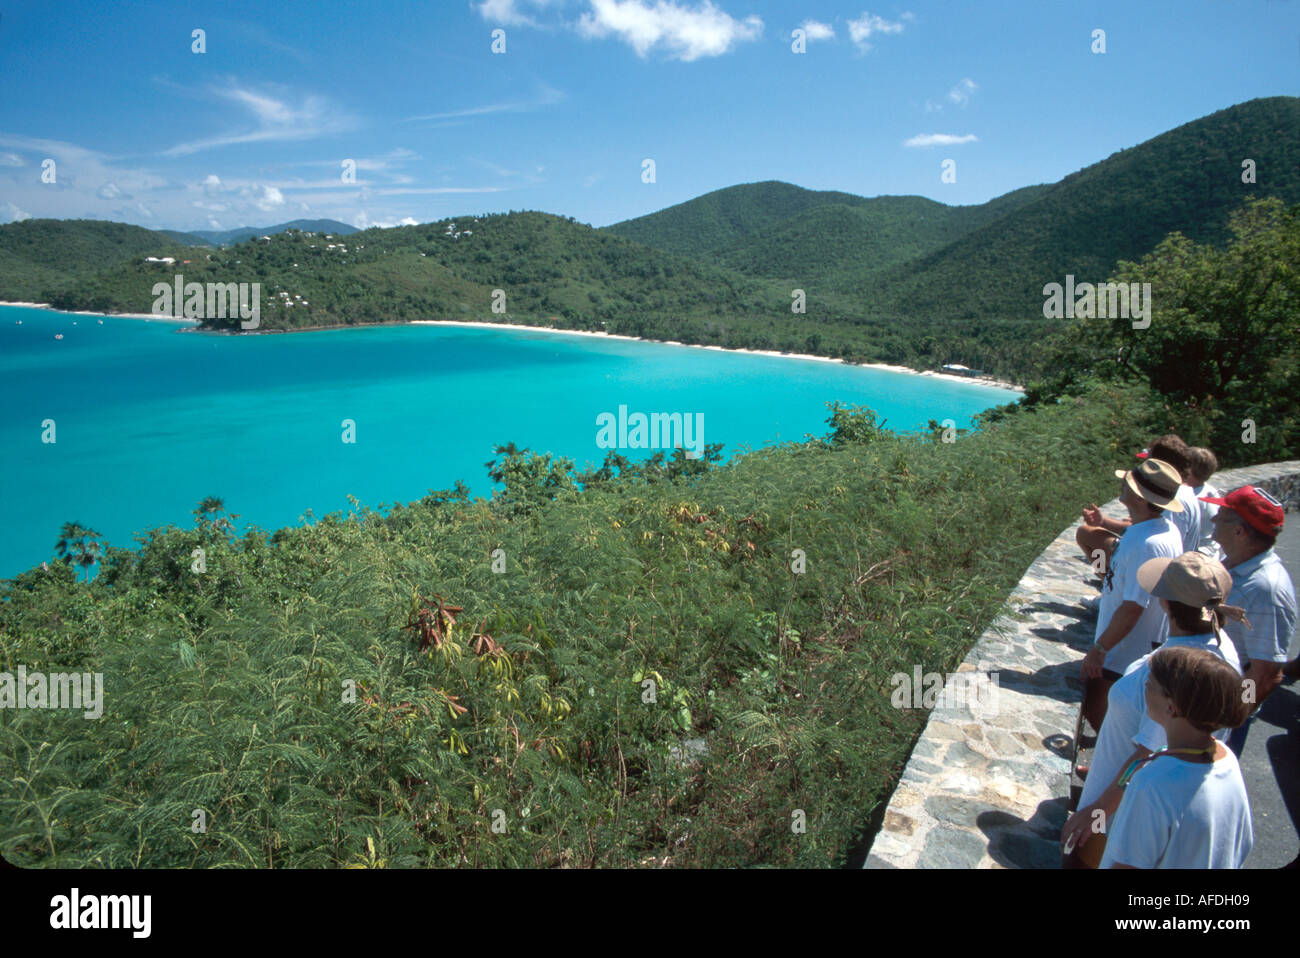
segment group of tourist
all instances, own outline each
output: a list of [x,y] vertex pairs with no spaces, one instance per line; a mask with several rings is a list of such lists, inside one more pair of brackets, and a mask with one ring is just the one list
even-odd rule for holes
[[1284,523],[1284,507],[1265,490],[1247,485],[1224,495],[1206,483],[1218,467],[1213,453],[1168,434],[1154,441],[1140,454],[1136,469],[1116,471],[1129,520],[1105,518],[1094,504],[1085,509],[1076,540],[1102,579],[1095,642],[1083,660],[1083,716],[1098,736],[1077,808],[1061,830],[1066,867],[1239,868],[1254,844],[1250,807],[1238,760],[1254,715],[1285,677],[1300,670],[1287,656],[1298,613],[1293,583],[1273,547]]

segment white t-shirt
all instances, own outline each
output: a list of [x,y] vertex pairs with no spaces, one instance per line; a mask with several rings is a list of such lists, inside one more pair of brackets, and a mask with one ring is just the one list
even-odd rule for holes
[[1100,868],[1107,868],[1116,862],[1139,868],[1240,869],[1254,844],[1249,802],[1236,755],[1229,751],[1214,763],[1190,762],[1169,754],[1149,761],[1133,776],[1113,820]]
[[1164,557],[1175,558],[1183,552],[1181,535],[1166,514],[1131,525],[1119,539],[1111,560],[1111,568],[1104,578],[1095,639],[1104,633],[1116,611],[1124,601],[1132,601],[1144,607],[1144,612],[1125,638],[1108,652],[1103,663],[1104,668],[1123,673],[1131,663],[1152,650],[1152,644],[1162,643],[1168,635],[1168,620],[1160,606],[1138,582],[1137,571],[1142,564],[1152,558]]
[[1247,629],[1244,623],[1229,620],[1224,626],[1244,661],[1258,660],[1277,663],[1289,662],[1289,649],[1297,621],[1297,600],[1292,580],[1274,549],[1270,549],[1229,569],[1234,585],[1227,599],[1228,604],[1242,607],[1252,627]]
[[[1140,745],[1153,752],[1167,745],[1165,730],[1146,713],[1145,688],[1149,672],[1149,653],[1130,665],[1124,677],[1113,684],[1109,690],[1107,711],[1099,732],[1090,767],[1078,804],[1081,809],[1097,801],[1120,774],[1136,746]],[[1226,636],[1220,635],[1217,642],[1211,633],[1192,636],[1170,636],[1164,647],[1188,646],[1208,649],[1229,663],[1240,673],[1241,667],[1234,648]],[[1231,729],[1216,731],[1215,737],[1226,742]]]
[[1201,508],[1204,504],[1199,502],[1195,491],[1186,484],[1180,484],[1176,496],[1177,501],[1182,504],[1182,512],[1167,512],[1168,516],[1179,531],[1182,538],[1183,552],[1196,550],[1201,540]]
[[1214,527],[1213,520],[1220,507],[1216,504],[1200,501],[1202,497],[1222,498],[1222,493],[1215,487],[1207,483],[1192,489],[1197,498],[1200,511],[1200,541],[1197,547],[1198,551],[1221,562],[1224,557],[1220,544],[1214,539]]

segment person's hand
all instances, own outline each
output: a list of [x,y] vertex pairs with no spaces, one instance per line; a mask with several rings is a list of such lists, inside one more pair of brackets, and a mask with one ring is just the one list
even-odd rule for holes
[[1093,824],[1095,820],[1094,811],[1097,805],[1091,805],[1077,811],[1070,817],[1062,828],[1061,837],[1062,844],[1067,854],[1077,848],[1083,847],[1094,834]]
[[1106,655],[1106,651],[1100,645],[1094,645],[1087,653],[1082,661],[1081,671],[1084,679],[1094,679],[1102,677],[1102,670]]
[[1092,526],[1101,526],[1103,517],[1098,507],[1094,504],[1091,504],[1083,510],[1083,519],[1086,524]]

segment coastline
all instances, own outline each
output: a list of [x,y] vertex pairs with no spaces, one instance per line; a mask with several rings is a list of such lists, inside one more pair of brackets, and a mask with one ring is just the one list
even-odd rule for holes
[[[1014,384],[988,377],[970,377],[930,370],[918,370],[903,366],[881,363],[847,364],[844,359],[810,354],[726,347],[658,340],[599,331],[565,329],[549,326],[462,320],[416,320],[407,322],[352,324],[291,329],[266,329],[246,332],[253,334],[314,332],[335,329],[355,329],[376,326],[456,326],[473,328],[504,329],[655,343],[708,350],[851,365],[891,372],[938,378],[955,382],[982,385],[1023,394],[1023,389]],[[65,310],[61,312],[77,315],[153,320],[187,325],[198,332],[196,320],[139,313],[104,313]],[[0,301],[0,305],[55,310],[49,304],[24,302]],[[239,335],[243,332],[208,330],[220,335]]]
[[172,322],[184,324],[195,324],[195,320],[143,313],[113,313],[73,310],[58,310],[46,303],[4,301],[0,301],[0,306],[8,306],[40,309],[73,315],[103,317],[111,317],[135,319],[155,320],[161,322]]
[[957,382],[978,384],[1023,393],[1023,389],[1013,384],[988,377],[969,377],[929,370],[918,370],[893,364],[877,363],[847,364],[844,359],[809,354],[727,347],[715,345],[689,344],[676,341],[653,340],[640,337],[596,331],[563,329],[555,327],[518,324],[454,320],[415,320],[406,325],[459,326],[481,328],[497,328],[534,331],[655,343],[726,352],[854,365],[864,368],[938,378]]

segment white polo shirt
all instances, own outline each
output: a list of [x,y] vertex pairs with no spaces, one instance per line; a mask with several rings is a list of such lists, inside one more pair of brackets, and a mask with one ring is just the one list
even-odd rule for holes
[[1212,763],[1189,762],[1171,754],[1151,760],[1135,773],[1113,819],[1100,868],[1109,868],[1114,862],[1138,868],[1240,869],[1253,846],[1253,831],[1248,797],[1236,756],[1229,750],[1224,757]]
[[1183,553],[1181,534],[1166,515],[1133,524],[1120,537],[1111,560],[1111,566],[1103,580],[1095,638],[1099,638],[1105,631],[1116,611],[1124,601],[1132,601],[1142,606],[1144,611],[1128,635],[1107,653],[1102,667],[1122,674],[1130,664],[1151,651],[1153,643],[1162,643],[1168,635],[1168,620],[1160,606],[1138,582],[1137,571],[1143,563],[1153,558],[1164,557],[1174,558]]
[[[1107,711],[1099,732],[1090,767],[1078,804],[1079,809],[1096,802],[1123,770],[1123,766],[1138,744],[1153,752],[1165,747],[1167,743],[1165,730],[1146,713],[1145,688],[1149,672],[1150,652],[1130,665],[1124,677],[1112,685],[1109,691]],[[1170,636],[1163,647],[1186,646],[1208,649],[1230,664],[1240,673],[1241,666],[1231,641],[1221,634],[1217,637],[1209,632],[1192,636]],[[1215,737],[1226,742],[1231,729],[1216,731]]]
[[1274,549],[1270,549],[1229,569],[1234,585],[1227,599],[1228,604],[1243,607],[1252,627],[1247,629],[1244,623],[1229,621],[1225,627],[1243,661],[1259,660],[1281,664],[1289,660],[1289,649],[1297,621],[1297,600],[1292,580]]
[[1205,504],[1200,503],[1194,490],[1185,484],[1179,484],[1176,499],[1183,507],[1181,512],[1168,512],[1167,515],[1179,531],[1182,538],[1184,552],[1196,550],[1201,541],[1201,506]]

